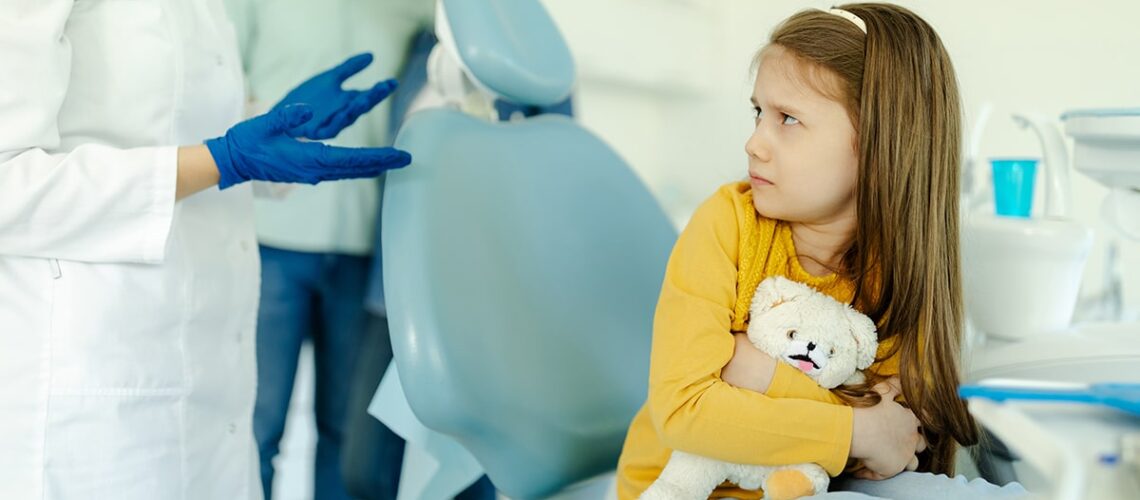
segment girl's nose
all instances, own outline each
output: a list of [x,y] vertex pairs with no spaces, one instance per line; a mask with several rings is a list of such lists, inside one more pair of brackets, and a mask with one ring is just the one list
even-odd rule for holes
[[770,160],[771,154],[769,141],[764,136],[762,125],[756,127],[751,135],[745,144],[745,148],[746,154],[755,159],[762,162],[766,162]]

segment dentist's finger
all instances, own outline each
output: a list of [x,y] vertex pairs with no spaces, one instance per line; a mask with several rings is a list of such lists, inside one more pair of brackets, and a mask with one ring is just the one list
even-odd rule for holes
[[360,54],[354,55],[335,67],[327,71],[332,73],[338,83],[342,84],[348,79],[362,70],[372,62],[373,58],[371,53],[366,52]]

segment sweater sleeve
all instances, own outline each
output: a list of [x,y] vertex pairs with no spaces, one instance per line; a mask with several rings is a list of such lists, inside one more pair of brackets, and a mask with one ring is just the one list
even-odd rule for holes
[[[839,475],[847,461],[852,434],[852,409],[823,398],[776,397],[730,386],[720,378],[721,370],[733,355],[734,341],[730,331],[732,308],[736,298],[737,248],[739,233],[736,222],[738,216],[730,188],[724,188],[697,210],[675,246],[669,261],[655,317],[647,409],[654,426],[666,447],[731,462],[753,464],[819,463],[832,475]],[[799,383],[779,374],[774,381],[785,385],[784,395],[798,391]]]
[[804,399],[833,404],[843,404],[842,400],[829,390],[822,387],[816,382],[801,371],[783,362],[777,362],[777,366],[771,382],[765,394],[774,398],[787,398]]

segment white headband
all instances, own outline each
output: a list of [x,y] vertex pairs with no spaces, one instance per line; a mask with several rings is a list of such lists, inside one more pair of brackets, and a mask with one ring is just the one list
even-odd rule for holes
[[853,23],[865,34],[868,32],[864,21],[852,12],[846,10],[835,8],[824,11],[827,13],[841,17]]

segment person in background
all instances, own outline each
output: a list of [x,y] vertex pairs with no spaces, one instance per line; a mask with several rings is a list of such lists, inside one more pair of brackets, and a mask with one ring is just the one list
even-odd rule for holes
[[[379,273],[379,211],[383,177],[292,188],[285,196],[257,200],[256,209],[257,232],[263,266],[257,342],[259,384],[253,426],[259,449],[261,478],[267,499],[273,497],[274,459],[279,454],[303,343],[311,343],[315,373],[313,401],[317,433],[312,496],[317,500],[352,498],[395,499],[402,464],[403,440],[366,412],[366,405],[350,405],[354,383],[361,377],[376,379],[367,390],[370,397],[392,356],[383,311],[370,315],[365,308],[365,294],[374,273]],[[226,0],[237,29],[252,113],[283,96],[299,93],[289,86],[297,75],[324,69],[348,57],[348,61],[330,75],[329,87],[351,88],[399,72],[411,52],[418,33],[431,24],[435,2],[428,0],[389,0],[378,2],[331,0],[326,2]],[[423,82],[413,80],[407,90],[396,89],[396,95],[343,131],[334,143],[349,146],[389,146],[403,114],[394,117],[390,102],[417,92]],[[314,36],[301,38],[294,35],[301,28]],[[374,360],[377,349],[383,359]]]

